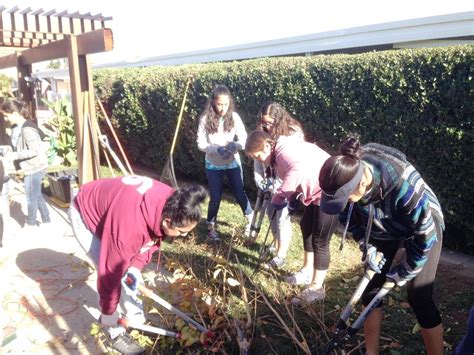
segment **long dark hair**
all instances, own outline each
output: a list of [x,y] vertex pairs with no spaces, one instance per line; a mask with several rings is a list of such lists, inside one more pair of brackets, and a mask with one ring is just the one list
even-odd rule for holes
[[[300,122],[291,116],[282,105],[276,102],[272,101],[266,101],[260,108],[258,114],[257,128],[262,129],[266,131],[271,134],[272,138],[275,140],[280,136],[291,136],[299,130],[303,133],[303,128]],[[262,118],[264,115],[268,115],[274,120],[273,124],[272,133],[268,132],[262,125]]]
[[319,184],[322,190],[328,193],[333,193],[352,179],[357,173],[360,163],[360,143],[358,137],[351,136],[344,141],[340,148],[341,154],[328,158],[323,165],[320,171],[319,178]]
[[24,102],[20,100],[12,99],[8,99],[3,103],[2,107],[2,111],[10,114],[15,112],[19,114],[25,118],[26,119],[31,119],[31,114],[29,110],[28,105]]
[[167,199],[162,212],[162,219],[169,218],[171,227],[184,227],[189,225],[190,223],[199,222],[202,213],[200,204],[204,202],[208,194],[205,188],[200,185],[194,184],[186,185],[179,188]]
[[222,85],[217,85],[211,92],[209,96],[204,110],[200,117],[206,116],[206,125],[205,127],[208,134],[216,133],[218,129],[220,115],[216,111],[214,105],[215,100],[217,100],[219,96],[223,95],[228,96],[229,100],[229,107],[226,113],[223,118],[224,120],[224,131],[229,132],[234,126],[233,113],[235,109],[234,101],[232,96],[229,90],[226,86]]

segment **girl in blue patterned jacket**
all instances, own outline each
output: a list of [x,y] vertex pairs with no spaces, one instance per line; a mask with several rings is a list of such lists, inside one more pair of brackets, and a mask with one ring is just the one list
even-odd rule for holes
[[[441,249],[444,224],[441,208],[436,196],[417,171],[406,159],[405,155],[398,150],[374,143],[361,146],[356,138],[348,138],[341,147],[341,155],[333,156],[326,161],[320,172],[319,179],[322,190],[321,209],[328,214],[338,214],[341,222],[346,223],[347,229],[359,243],[363,251],[363,261],[376,272],[363,294],[362,302],[366,306],[388,277],[400,286],[407,284],[408,301],[414,312],[420,325],[427,354],[443,354],[443,332],[440,314],[433,300],[433,286]],[[364,325],[367,354],[378,354],[380,333],[382,320],[382,309],[380,304],[369,316]],[[385,257],[381,260],[375,257],[378,251]]]

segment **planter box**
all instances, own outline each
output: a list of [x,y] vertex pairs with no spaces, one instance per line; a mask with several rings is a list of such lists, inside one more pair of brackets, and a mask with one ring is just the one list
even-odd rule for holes
[[66,170],[64,171],[52,172],[46,174],[48,180],[51,196],[65,203],[71,203],[71,182],[75,181],[77,174],[77,170]]

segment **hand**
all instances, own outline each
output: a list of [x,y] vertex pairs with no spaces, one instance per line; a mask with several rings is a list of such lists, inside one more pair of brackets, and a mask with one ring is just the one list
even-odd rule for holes
[[222,159],[227,160],[231,155],[227,150],[227,148],[223,146],[219,147],[218,146],[217,152]]
[[237,153],[238,149],[238,147],[236,143],[234,142],[230,142],[226,147],[227,151],[231,154],[233,154]]
[[381,252],[378,252],[376,247],[370,244],[368,244],[367,254],[364,261],[366,265],[367,266],[377,273],[381,274],[381,269],[382,269],[386,261],[386,259]]
[[288,204],[289,203],[285,202],[280,204],[273,203],[271,204],[274,209],[274,210],[279,211],[288,206]]
[[273,183],[272,179],[263,179],[258,187],[262,193],[264,193],[272,190],[273,188]]
[[116,327],[119,318],[119,314],[116,310],[113,314],[109,315],[107,315],[103,313],[101,313],[99,320],[100,323],[106,326],[112,327]]
[[399,272],[398,271],[398,265],[391,267],[389,271],[386,275],[386,277],[392,280],[396,285],[401,287],[405,285],[408,280],[400,276]]
[[139,292],[138,287],[139,284],[145,284],[142,277],[141,272],[138,268],[134,267],[130,267],[127,271],[123,277],[121,281],[122,281],[123,288],[128,296],[138,303],[141,303],[137,296]]
[[300,198],[302,195],[302,193],[300,193],[294,198],[289,200],[288,205],[288,207],[289,215],[295,214],[294,213],[298,210],[299,206],[299,202]]

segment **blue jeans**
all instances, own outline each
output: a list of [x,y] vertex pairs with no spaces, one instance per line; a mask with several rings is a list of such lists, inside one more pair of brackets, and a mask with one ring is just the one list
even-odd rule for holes
[[241,167],[237,167],[237,168],[221,170],[212,170],[206,169],[206,174],[209,186],[210,200],[208,208],[207,222],[211,223],[215,222],[219,208],[222,196],[224,183],[224,176],[226,176],[234,196],[244,215],[248,215],[252,212],[252,208],[243,187],[243,180]]
[[44,170],[30,175],[25,175],[24,182],[25,192],[27,203],[27,208],[28,212],[26,222],[29,225],[36,225],[36,219],[37,211],[40,211],[41,218],[43,223],[47,223],[51,222],[48,208],[46,203],[42,195],[41,189],[41,185],[42,181],[45,172]]

